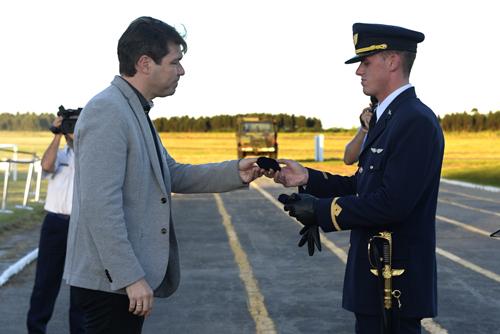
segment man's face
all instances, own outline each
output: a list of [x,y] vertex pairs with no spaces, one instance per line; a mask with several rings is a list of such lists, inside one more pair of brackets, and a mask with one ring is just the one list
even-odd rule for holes
[[186,73],[180,62],[183,56],[180,46],[171,42],[167,45],[170,51],[162,60],[160,65],[153,62],[153,66],[150,78],[150,90],[152,98],[169,96],[174,94],[180,77]]
[[389,77],[388,57],[385,61],[381,56],[380,53],[376,53],[365,58],[361,61],[359,66],[356,71],[356,75],[360,76],[364,94],[370,96],[375,96],[381,102],[385,97],[385,90]]
[[[65,133],[64,135],[66,139],[68,145],[72,148],[73,148],[74,133]],[[73,119],[78,119],[79,116],[77,115],[73,116],[70,117]]]

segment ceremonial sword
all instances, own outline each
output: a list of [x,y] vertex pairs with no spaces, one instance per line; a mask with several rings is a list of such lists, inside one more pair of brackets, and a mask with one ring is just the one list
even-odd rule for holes
[[[379,277],[379,286],[381,299],[382,313],[382,334],[392,334],[392,296],[398,300],[399,308],[401,308],[401,304],[400,300],[401,292],[398,290],[392,290],[392,277],[399,276],[404,273],[404,269],[392,269],[392,239],[391,232],[380,232],[378,236],[374,236],[369,240],[368,249],[368,256],[370,264],[374,269],[369,269],[374,275]],[[374,244],[373,251],[376,265],[372,264],[370,251],[372,243]],[[381,255],[376,240],[381,246],[382,250]]]

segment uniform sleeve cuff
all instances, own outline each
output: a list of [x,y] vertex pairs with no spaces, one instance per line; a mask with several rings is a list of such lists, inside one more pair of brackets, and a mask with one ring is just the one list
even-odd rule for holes
[[319,199],[317,205],[316,209],[318,221],[320,226],[324,232],[340,231],[342,230],[340,226],[337,221],[338,216],[342,210],[337,203],[339,197],[332,199]]

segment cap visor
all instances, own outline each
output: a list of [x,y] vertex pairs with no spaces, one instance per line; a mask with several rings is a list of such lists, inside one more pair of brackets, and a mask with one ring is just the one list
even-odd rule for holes
[[350,64],[362,61],[364,58],[373,54],[380,52],[382,50],[378,50],[369,52],[359,55],[357,55],[346,61],[345,64]]

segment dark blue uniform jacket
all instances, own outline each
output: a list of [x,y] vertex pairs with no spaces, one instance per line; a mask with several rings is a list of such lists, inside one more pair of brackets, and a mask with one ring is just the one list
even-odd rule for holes
[[[382,231],[392,232],[392,269],[405,269],[403,275],[393,278],[393,290],[401,290],[402,316],[418,318],[437,316],[437,289],[435,219],[439,184],[444,148],[444,140],[442,130],[435,114],[415,96],[415,89],[411,87],[400,94],[384,111],[366,142],[360,154],[357,173],[349,178],[309,169],[309,178],[305,192],[320,198],[317,205],[317,215],[321,228],[326,232],[344,230],[351,230],[350,246],[344,284],[343,308],[353,312],[372,315],[381,315],[381,310],[377,277],[370,272],[371,266],[368,260],[368,240]],[[393,299],[393,313],[398,314],[398,303]]]

